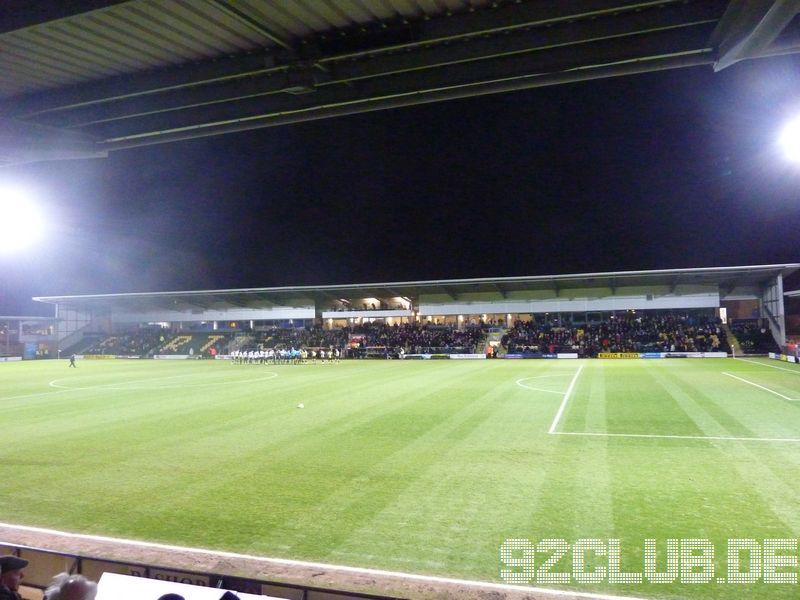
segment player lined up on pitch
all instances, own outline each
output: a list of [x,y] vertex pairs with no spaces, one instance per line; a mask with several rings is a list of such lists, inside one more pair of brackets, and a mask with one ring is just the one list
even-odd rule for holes
[[319,358],[319,363],[340,363],[342,352],[339,348],[299,349],[292,348],[286,349],[270,349],[238,350],[231,352],[231,361],[235,364],[316,364]]

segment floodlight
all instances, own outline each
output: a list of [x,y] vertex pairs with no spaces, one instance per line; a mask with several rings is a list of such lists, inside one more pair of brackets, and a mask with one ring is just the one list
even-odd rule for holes
[[10,187],[0,187],[0,254],[10,255],[26,248],[37,242],[43,236],[44,219],[31,194],[22,188]]
[[780,135],[779,142],[784,151],[787,158],[794,162],[800,162],[800,117],[798,117],[788,123],[784,128]]

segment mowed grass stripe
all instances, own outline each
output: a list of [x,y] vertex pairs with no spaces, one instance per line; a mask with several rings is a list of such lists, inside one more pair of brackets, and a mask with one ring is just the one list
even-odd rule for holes
[[[537,449],[542,435],[541,423],[548,420],[560,399],[512,385],[512,377],[504,384],[487,387],[484,374],[476,374],[469,382],[476,394],[460,425],[447,433],[448,441],[437,451],[437,460],[429,463],[412,484],[386,509],[351,535],[347,542],[330,556],[334,560],[370,560],[408,570],[412,562],[408,556],[416,556],[428,572],[442,574],[454,560],[462,566],[460,575],[495,579],[497,573],[495,563],[499,546],[505,538],[529,530],[533,507],[544,476],[545,455]],[[399,521],[403,525],[398,529],[391,526]],[[538,365],[532,373],[542,374]],[[398,545],[406,551],[397,553]]]
[[[611,491],[611,480],[608,461],[609,444],[614,444],[606,437],[591,446],[591,451],[587,452],[587,445],[570,436],[551,435],[553,449],[552,462],[548,467],[542,493],[536,508],[535,519],[525,536],[537,539],[552,538],[576,539],[582,537],[614,537],[615,523]],[[607,392],[609,382],[606,371],[598,362],[587,362],[573,390],[574,397],[569,406],[569,423],[583,427],[605,428],[608,403]]]
[[[593,430],[585,427],[585,416],[576,414],[575,419],[565,423],[561,430],[571,432],[589,431],[595,433],[642,434],[703,435],[702,431],[692,421],[687,413],[686,408],[666,387],[674,374],[671,368],[665,372],[654,361],[636,360],[621,360],[610,362],[599,361],[595,367],[601,370],[602,375],[605,379],[605,393],[609,400],[606,407],[606,421],[604,429]],[[575,395],[576,409],[580,401],[582,392],[580,387]]]
[[[483,401],[479,374],[467,375],[454,371],[445,379],[438,377],[439,389],[422,400],[427,406],[413,408],[427,414],[428,425],[410,422],[398,424],[405,429],[412,428],[417,430],[412,437],[407,435],[405,445],[388,454],[349,482],[337,493],[314,507],[321,515],[330,514],[339,516],[333,523],[321,522],[310,531],[312,537],[335,537],[331,544],[332,556],[341,555],[343,544],[366,525],[373,543],[386,539],[413,537],[413,533],[394,528],[380,529],[381,520],[379,513],[406,493],[436,465],[447,461],[446,454],[485,420],[493,410]],[[369,503],[374,510],[367,514],[360,510],[357,519],[350,516],[359,503]],[[426,485],[414,503],[418,510],[431,489]],[[458,380],[463,390],[454,395],[451,388]],[[386,435],[392,436],[393,422],[387,421]],[[381,443],[387,443],[389,439],[382,439]]]

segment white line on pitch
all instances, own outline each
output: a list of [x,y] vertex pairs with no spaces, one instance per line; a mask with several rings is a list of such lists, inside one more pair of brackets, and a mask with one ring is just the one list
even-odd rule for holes
[[523,378],[516,381],[515,384],[526,389],[560,395],[562,395],[565,393],[554,390],[550,390],[531,386],[526,385],[522,382],[528,379],[533,379],[531,378]]
[[763,390],[773,394],[791,402],[800,401],[799,399],[790,398],[778,392],[766,387],[731,374],[724,371],[722,374],[738,380],[745,383]]
[[766,438],[719,436],[702,436],[680,435],[652,434],[605,433],[601,432],[569,432],[559,431],[551,433],[558,435],[585,436],[596,437],[646,438],[665,439],[699,440],[716,441],[738,441],[761,442],[777,442],[800,443],[800,438]]
[[785,371],[792,373],[796,375],[800,375],[800,369],[795,369],[782,367],[775,365],[767,364],[762,362],[751,360],[738,358],[734,358],[734,360],[745,362],[762,366],[780,370]]
[[565,408],[570,396],[578,377],[584,366],[582,363],[573,377],[567,390],[564,395],[564,398],[552,423],[548,433],[553,434]]
[[40,396],[45,396],[58,394],[63,393],[70,391],[73,391],[84,388],[73,388],[69,389],[47,390],[49,391],[33,393],[23,395],[4,397],[0,398],[0,402],[17,399],[33,397]]
[[[228,552],[147,542],[143,541],[84,534],[80,534],[36,527],[0,523],[0,527],[18,531],[40,533],[69,538],[128,545],[145,548],[159,549],[218,557],[256,561],[267,563],[316,569],[323,569],[378,576],[400,578],[433,583],[453,584],[476,588],[487,588],[493,590],[509,590],[543,594],[573,598],[577,597],[598,600],[644,600],[630,596],[619,596],[542,588],[521,585],[505,584],[431,576],[408,573],[339,565],[259,556]],[[15,546],[14,542],[2,541],[2,545]]]

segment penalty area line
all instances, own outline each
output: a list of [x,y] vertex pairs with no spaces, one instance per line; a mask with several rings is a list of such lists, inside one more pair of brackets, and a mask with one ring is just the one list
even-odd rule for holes
[[738,358],[734,357],[734,360],[753,364],[774,369],[785,371],[792,373],[796,375],[800,375],[800,370],[790,368],[782,367],[775,365],[767,364],[763,362],[746,359]]
[[766,387],[756,383],[726,372],[722,372],[722,374],[740,381],[744,383],[758,388],[775,395],[783,399],[791,402],[795,402],[800,401],[800,399],[790,398],[778,392]]
[[567,390],[564,395],[564,397],[556,415],[548,431],[549,434],[553,434],[563,413],[572,392],[575,384],[584,366],[582,363],[573,377]]
[[[379,576],[433,583],[439,583],[494,590],[509,590],[545,594],[553,597],[582,598],[594,600],[644,600],[630,596],[620,596],[543,588],[521,585],[496,583],[425,575],[401,572],[296,560],[276,558],[197,548],[171,545],[119,538],[75,533],[35,527],[10,524],[0,522],[0,528],[27,532],[44,534],[72,539],[88,540],[112,544],[196,554],[217,557],[255,561],[286,566],[293,566],[314,569],[323,569],[374,576]],[[14,547],[15,543],[7,541],[0,541],[5,545]]]

